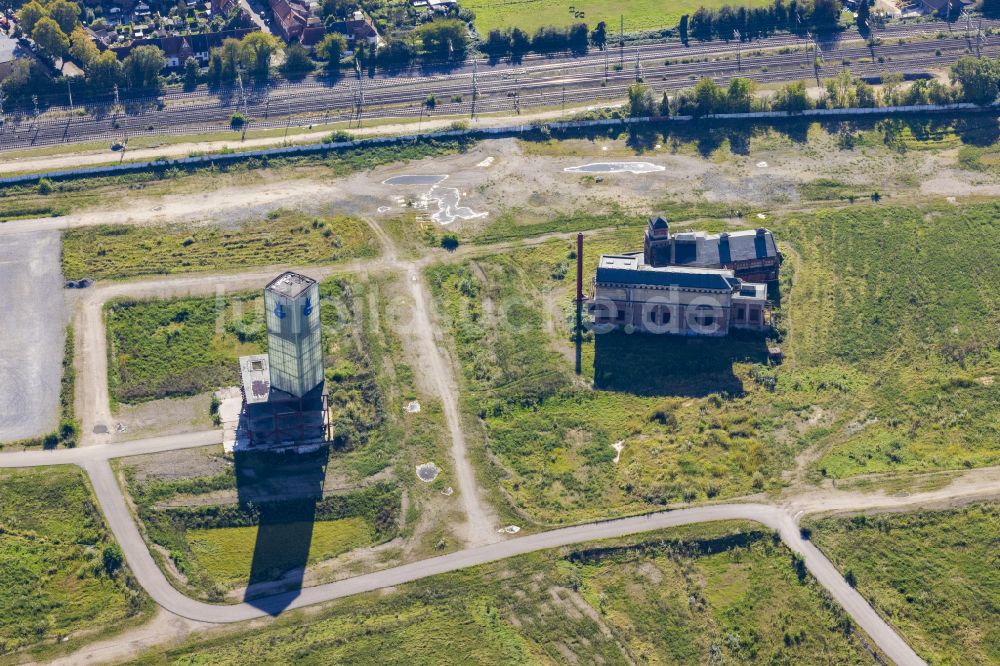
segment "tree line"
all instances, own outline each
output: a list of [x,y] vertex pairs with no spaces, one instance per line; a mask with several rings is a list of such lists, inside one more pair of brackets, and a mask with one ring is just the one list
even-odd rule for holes
[[[708,9],[703,6],[691,15],[683,15],[678,26],[681,41],[686,43],[691,39],[706,41],[714,39],[730,40],[734,39],[751,40],[766,37],[777,32],[788,32],[797,33],[830,31],[838,28],[841,14],[841,0],[775,0],[770,6],[750,8],[743,6],[734,7],[727,5],[717,9]],[[867,8],[866,0],[862,0],[862,4]]]
[[717,114],[772,111],[800,112],[812,109],[873,108],[884,106],[944,105],[959,102],[987,105],[995,102],[1000,94],[1000,60],[986,57],[978,58],[967,56],[955,62],[950,69],[950,85],[934,79],[919,79],[905,87],[902,73],[883,74],[880,90],[845,70],[825,82],[823,93],[817,97],[810,96],[805,83],[801,81],[787,83],[769,96],[758,95],[755,81],[740,77],[732,79],[723,87],[707,76],[701,79],[691,88],[683,90],[672,96],[664,92],[658,101],[645,84],[638,82],[629,87],[626,112],[631,117],[705,116]]

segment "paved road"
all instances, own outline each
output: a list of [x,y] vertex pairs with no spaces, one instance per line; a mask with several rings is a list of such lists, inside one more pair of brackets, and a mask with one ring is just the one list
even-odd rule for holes
[[0,340],[0,441],[13,441],[43,435],[56,429],[59,416],[59,393],[65,325],[67,320],[60,263],[60,234],[49,231],[30,231],[26,234],[0,241],[0,310],[3,320],[3,333]]
[[220,441],[220,432],[208,432],[136,441],[126,444],[97,446],[48,452],[35,451],[0,455],[0,467],[19,467],[66,463],[79,464],[88,474],[107,522],[119,543],[138,582],[160,606],[173,613],[192,620],[216,623],[242,622],[280,612],[406,583],[427,577],[537,551],[594,540],[614,538],[670,527],[705,522],[740,519],[755,521],[777,531],[789,549],[802,555],[809,571],[891,660],[902,666],[925,664],[905,642],[844,579],[828,559],[811,543],[803,539],[793,517],[779,507],[760,504],[736,504],[705,506],[582,525],[513,538],[327,584],[255,600],[253,604],[217,605],[194,600],[182,594],[171,585],[152,557],[126,504],[110,464],[113,457],[204,445]]

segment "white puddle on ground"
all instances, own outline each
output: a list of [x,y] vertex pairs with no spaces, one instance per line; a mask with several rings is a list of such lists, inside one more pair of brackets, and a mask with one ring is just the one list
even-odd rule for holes
[[408,413],[419,413],[421,409],[420,403],[415,400],[407,403],[404,409]]
[[624,447],[624,440],[613,443],[612,445],[613,449],[617,452],[613,460],[614,464],[619,464],[621,453]]
[[497,532],[501,534],[515,534],[519,532],[521,528],[515,525],[511,525],[503,528],[498,529]]
[[389,212],[392,208],[388,206],[382,206],[378,207],[377,212],[383,214]]
[[759,168],[767,168],[769,164],[765,161],[760,161],[755,165]]
[[434,185],[444,181],[449,176],[438,174],[439,175],[428,174],[426,175],[401,175],[392,177],[382,181],[382,184],[389,185]]
[[477,212],[466,206],[458,205],[463,195],[457,188],[441,187],[440,183],[447,179],[449,175],[401,175],[384,180],[382,184],[393,185],[431,185],[430,189],[419,197],[412,207],[418,210],[432,211],[436,207],[437,211],[431,212],[431,219],[438,224],[447,225],[458,219],[467,220],[485,217],[488,212]]
[[447,225],[452,223],[457,219],[467,220],[485,217],[488,212],[477,212],[466,206],[459,205],[461,194],[457,188],[450,188],[434,185],[429,191],[421,196],[419,201],[414,204],[414,208],[430,211],[435,204],[438,211],[431,213],[431,219],[442,225]]
[[475,166],[482,168],[487,168],[493,164],[495,158],[492,156],[488,156]]
[[604,174],[617,173],[624,173],[641,174],[665,171],[665,167],[647,162],[599,162],[573,167],[568,167],[563,170],[566,172],[581,173],[600,173]]

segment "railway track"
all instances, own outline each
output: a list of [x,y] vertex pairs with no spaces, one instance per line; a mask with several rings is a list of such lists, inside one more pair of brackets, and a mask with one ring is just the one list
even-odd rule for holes
[[[163,94],[130,99],[123,111],[105,103],[88,106],[85,115],[70,114],[67,108],[54,106],[36,118],[22,114],[9,120],[0,131],[0,150],[86,141],[120,141],[136,135],[177,135],[228,130],[230,115],[239,109],[250,118],[248,129],[276,129],[358,119],[358,100],[364,95],[360,120],[407,118],[428,113],[423,104],[429,94],[438,99],[434,111],[426,115],[463,115],[480,114],[620,98],[635,79],[636,53],[644,81],[656,92],[673,92],[692,85],[701,76],[710,76],[723,84],[735,76],[747,76],[762,83],[829,78],[846,67],[859,76],[876,76],[888,72],[915,73],[946,66],[976,47],[959,30],[949,34],[943,22],[897,26],[878,32],[881,43],[872,49],[856,33],[843,35],[836,41],[818,42],[785,34],[744,45],[738,65],[734,43],[712,42],[684,47],[678,43],[639,46],[618,58],[614,68],[611,55],[600,52],[571,59],[535,56],[518,64],[502,63],[483,67],[476,75],[479,98],[472,100],[473,74],[468,63],[457,67],[457,71],[414,76],[395,75],[361,80],[353,77],[331,82],[311,77],[300,83],[283,82],[268,86],[247,86],[245,98],[232,88],[207,92],[167,89]],[[988,36],[978,44],[983,55],[997,55],[996,40]],[[813,64],[816,55],[822,60],[818,68]]]

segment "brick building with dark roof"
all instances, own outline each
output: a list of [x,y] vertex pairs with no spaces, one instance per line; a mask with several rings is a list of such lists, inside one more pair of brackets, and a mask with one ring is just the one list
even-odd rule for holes
[[667,221],[660,217],[649,220],[643,252],[602,256],[594,278],[592,296],[587,305],[595,326],[655,333],[720,336],[728,334],[733,327],[762,331],[770,326],[767,282],[777,279],[781,257],[771,233],[764,229],[726,234],[684,233],[670,235]]
[[644,251],[644,262],[652,267],[679,266],[725,269],[732,270],[737,277],[752,282],[776,282],[782,257],[771,232],[765,228],[709,235],[703,232],[686,232],[671,234],[666,220],[662,217],[650,218],[645,236]]

